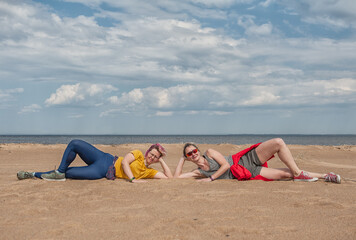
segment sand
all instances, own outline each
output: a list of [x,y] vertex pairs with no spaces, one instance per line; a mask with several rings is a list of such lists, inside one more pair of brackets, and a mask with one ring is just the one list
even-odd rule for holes
[[[111,181],[104,179],[92,181],[82,180],[68,180],[64,182],[50,182],[37,179],[17,180],[16,173],[20,170],[38,171],[51,170],[57,167],[66,145],[14,144],[0,144],[0,217],[0,239],[165,239],[345,239],[356,239],[356,146],[307,146],[293,145],[289,146],[300,168],[316,172],[325,172],[334,171],[343,177],[343,184],[334,184],[321,181],[311,183],[287,181],[276,182],[223,180],[206,183],[202,183],[192,179],[150,180],[145,183],[135,184],[122,180]],[[134,149],[146,150],[149,144],[128,144],[124,145],[96,145],[99,149],[113,154],[123,155]],[[169,167],[174,171],[181,153],[182,144],[165,144],[169,154],[165,159]],[[202,150],[210,147],[220,151],[226,156],[248,147],[226,144],[219,145],[199,145]],[[269,162],[270,167],[284,167],[277,157]],[[192,170],[195,166],[190,163],[184,166],[184,171]],[[82,165],[81,160],[76,160],[76,165]],[[160,166],[156,164],[155,168],[161,170]]]

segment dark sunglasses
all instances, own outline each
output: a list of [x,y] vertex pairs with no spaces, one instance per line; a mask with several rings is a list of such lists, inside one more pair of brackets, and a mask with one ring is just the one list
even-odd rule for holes
[[186,152],[186,156],[190,156],[188,157],[192,156],[193,153],[197,153],[198,151],[198,149],[195,149],[191,151],[187,153]]

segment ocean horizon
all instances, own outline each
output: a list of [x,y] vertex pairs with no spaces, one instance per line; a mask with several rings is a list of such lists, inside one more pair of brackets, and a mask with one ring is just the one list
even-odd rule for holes
[[194,142],[198,144],[234,144],[239,145],[248,144],[252,144],[265,141],[272,138],[282,138],[287,144],[306,145],[324,145],[328,146],[349,145],[356,145],[356,134],[313,134],[309,135],[301,134],[231,134],[227,135],[221,134],[216,135],[0,135],[0,143],[26,143],[49,144],[68,144],[73,139],[81,139],[92,144],[100,144],[109,145],[137,143],[154,143],[158,142],[163,144],[176,143]]

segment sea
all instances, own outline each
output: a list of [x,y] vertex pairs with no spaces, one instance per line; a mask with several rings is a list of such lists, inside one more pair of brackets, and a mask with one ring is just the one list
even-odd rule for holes
[[265,141],[274,138],[282,138],[287,144],[304,145],[322,145],[329,146],[352,145],[356,145],[356,135],[310,135],[288,134],[276,135],[278,134],[233,134],[231,135],[0,135],[0,144],[7,143],[27,143],[50,144],[67,144],[74,139],[81,139],[92,144],[98,144],[111,145],[137,143],[163,143],[161,144],[177,143],[182,144],[188,142],[193,142],[199,144],[233,144],[237,145],[252,144]]

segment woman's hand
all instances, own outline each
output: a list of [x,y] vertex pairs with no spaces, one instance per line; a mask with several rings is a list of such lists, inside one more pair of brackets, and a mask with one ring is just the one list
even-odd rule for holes
[[139,179],[134,179],[130,182],[133,183],[143,183],[147,182],[147,180]]
[[170,169],[165,162],[162,157],[159,160],[160,163],[166,177],[169,178],[173,178],[173,175]]
[[196,169],[190,172],[184,173],[182,173],[183,166],[186,160],[186,158],[182,156],[179,161],[174,174],[174,178],[198,178],[204,176],[198,171],[200,170]]
[[207,156],[215,160],[220,166],[220,168],[211,176],[213,179],[213,180],[218,178],[227,171],[230,167],[229,163],[227,161],[223,155],[219,152],[215,150],[211,149],[208,149],[206,152]]
[[183,163],[183,165],[186,159],[184,156],[182,156],[179,161],[179,163]]
[[211,178],[203,178],[196,181],[200,182],[212,182]]
[[174,174],[174,178],[179,178],[182,173],[182,169],[185,162],[185,158],[182,156],[179,161]]

